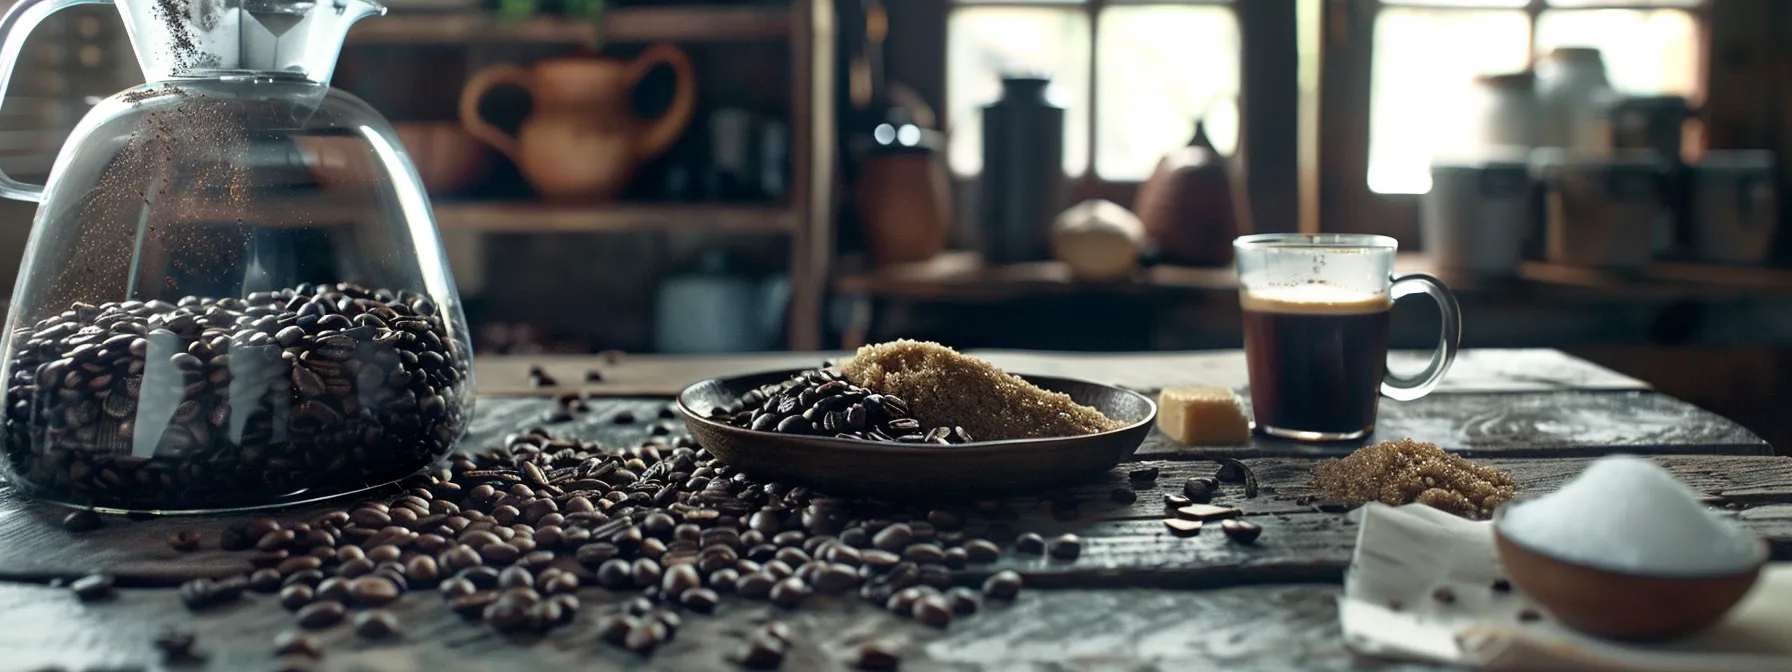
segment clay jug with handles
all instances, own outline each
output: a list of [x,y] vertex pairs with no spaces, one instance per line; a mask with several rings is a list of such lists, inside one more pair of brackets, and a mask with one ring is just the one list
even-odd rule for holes
[[[659,154],[675,141],[691,119],[695,104],[693,67],[685,52],[670,44],[653,45],[633,61],[590,57],[570,57],[545,60],[528,69],[510,64],[496,64],[474,74],[463,91],[460,103],[461,122],[470,133],[511,158],[542,197],[549,200],[607,200],[617,195],[627,184],[636,167]],[[532,99],[532,111],[513,136],[480,117],[478,104],[491,88],[507,83],[527,89]],[[655,66],[664,64],[673,70],[677,83],[672,102],[658,119],[642,119],[632,114],[630,96],[635,86]]]

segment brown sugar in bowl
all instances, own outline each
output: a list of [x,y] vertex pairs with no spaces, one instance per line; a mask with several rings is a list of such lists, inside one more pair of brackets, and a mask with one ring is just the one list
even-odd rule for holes
[[1622,572],[1564,560],[1510,540],[1501,532],[1496,515],[1495,540],[1500,561],[1512,580],[1525,594],[1549,610],[1562,623],[1579,632],[1607,639],[1638,642],[1671,640],[1696,633],[1717,623],[1750,591],[1768,558],[1768,546],[1762,541],[1757,560],[1744,570],[1721,574],[1687,575],[1648,575]]

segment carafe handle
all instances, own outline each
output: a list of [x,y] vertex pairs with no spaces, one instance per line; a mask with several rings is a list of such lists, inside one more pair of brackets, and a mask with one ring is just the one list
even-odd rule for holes
[[509,83],[518,86],[533,94],[535,78],[530,70],[511,64],[495,64],[479,71],[469,80],[463,91],[459,104],[461,124],[470,134],[488,144],[513,160],[517,160],[519,145],[516,137],[504,131],[483,118],[479,111],[479,103],[491,88]]
[[[0,100],[4,97],[19,57],[30,33],[42,20],[55,11],[78,4],[111,4],[113,0],[18,0],[0,19]],[[39,202],[43,200],[44,186],[17,181],[0,170],[0,196],[24,201]]]
[[696,100],[694,69],[690,60],[684,51],[670,43],[660,43],[649,47],[630,64],[628,78],[631,89],[655,66],[663,64],[671,68],[676,80],[674,96],[664,113],[646,129],[635,149],[637,157],[642,160],[656,156],[676,141],[692,118]]

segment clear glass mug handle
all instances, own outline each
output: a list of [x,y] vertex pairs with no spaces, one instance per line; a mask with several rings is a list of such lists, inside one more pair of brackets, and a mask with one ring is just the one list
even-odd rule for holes
[[[0,99],[4,98],[20,54],[30,32],[47,16],[63,8],[81,4],[112,4],[113,0],[18,0],[0,19]],[[0,196],[26,201],[39,202],[43,199],[43,186],[21,182],[0,171]]]
[[1441,316],[1441,324],[1439,341],[1425,369],[1416,376],[1403,376],[1388,370],[1381,387],[1382,394],[1395,400],[1406,401],[1417,399],[1431,392],[1451,366],[1460,347],[1461,329],[1460,307],[1452,292],[1438,278],[1424,274],[1412,274],[1395,278],[1391,287],[1391,297],[1395,302],[1406,296],[1417,294],[1427,294],[1437,303]]

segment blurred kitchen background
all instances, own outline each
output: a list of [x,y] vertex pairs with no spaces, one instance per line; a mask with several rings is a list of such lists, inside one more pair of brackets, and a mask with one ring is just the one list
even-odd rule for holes
[[[1792,426],[1773,412],[1792,397],[1792,239],[1783,202],[1792,174],[1792,1],[1749,0],[391,0],[390,14],[355,27],[334,79],[392,120],[426,181],[481,352],[723,352],[841,348],[894,337],[930,338],[961,347],[1116,350],[1233,348],[1241,344],[1229,241],[1241,232],[1377,232],[1400,240],[1403,270],[1437,273],[1455,287],[1465,309],[1467,347],[1558,347],[1648,380],[1665,391],[1734,417],[1786,447]],[[45,174],[69,128],[98,100],[141,81],[115,8],[94,4],[58,12],[33,34],[0,116],[0,167],[12,174]],[[0,210],[0,276],[15,274],[33,207],[8,201]],[[1422,347],[1434,339],[1434,307],[1403,304],[1396,312],[1396,345]],[[553,151],[570,142],[590,142],[588,152]]]

